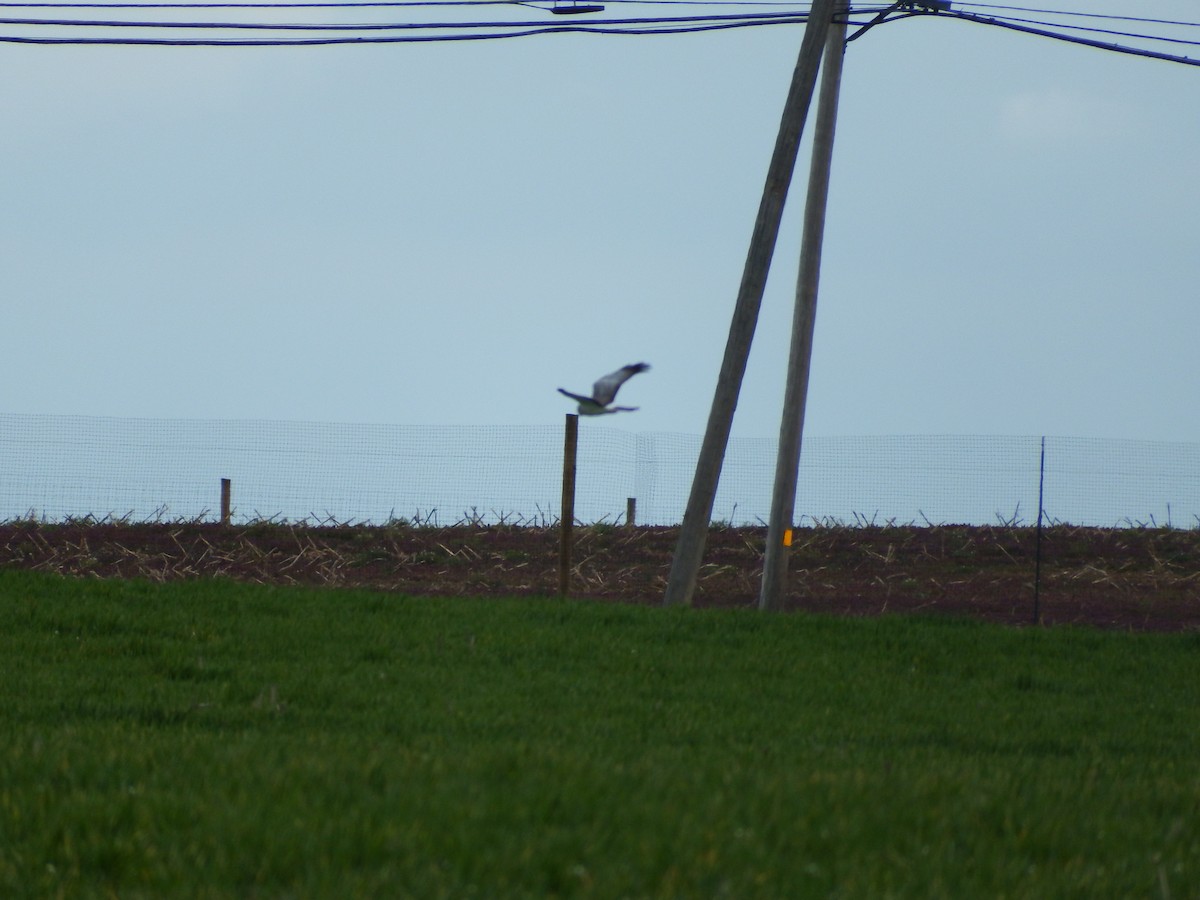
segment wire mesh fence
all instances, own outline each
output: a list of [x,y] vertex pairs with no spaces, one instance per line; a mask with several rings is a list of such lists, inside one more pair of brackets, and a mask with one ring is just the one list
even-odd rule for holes
[[[396,519],[445,525],[457,522],[551,524],[561,509],[563,426],[442,427],[230,420],[176,420],[0,414],[0,519],[216,520],[219,512],[221,478],[232,481],[232,522],[264,520],[382,524]],[[1036,436],[948,436],[809,437],[804,442],[796,504],[797,524],[1031,524],[1037,519],[1042,437]],[[1200,527],[1200,444],[1047,437],[1043,509],[1048,521],[1079,525]],[[580,522],[624,522],[628,498],[635,498],[638,524],[672,525],[682,517],[701,443],[700,435],[625,432],[606,422],[583,421],[579,430],[575,512]],[[776,443],[770,439],[733,438],[729,445],[712,518],[734,525],[763,524],[769,515]]]

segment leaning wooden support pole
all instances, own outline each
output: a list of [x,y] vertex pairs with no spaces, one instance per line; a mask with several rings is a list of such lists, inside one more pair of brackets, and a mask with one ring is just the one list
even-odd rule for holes
[[560,526],[559,592],[560,597],[569,595],[572,557],[578,426],[578,414],[566,414],[565,422],[561,515]]
[[711,409],[672,563],[664,600],[667,605],[690,604],[696,587],[720,475],[786,199],[833,12],[839,0],[814,0],[790,85],[749,248]]
[[[816,316],[821,259],[847,25],[835,21],[828,34],[816,117],[803,229],[787,377],[760,595],[758,608],[766,610],[780,607],[787,594],[788,565]],[[845,12],[845,0],[839,0],[838,13]]]

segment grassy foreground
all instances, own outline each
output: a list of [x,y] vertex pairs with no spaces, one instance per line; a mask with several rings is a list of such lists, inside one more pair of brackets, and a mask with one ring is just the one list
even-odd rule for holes
[[1068,630],[1016,630],[952,620],[857,620],[540,601],[429,600],[363,592],[273,588],[207,581],[156,585],[0,572],[0,896],[344,897],[1200,897],[1200,634],[1129,635]]

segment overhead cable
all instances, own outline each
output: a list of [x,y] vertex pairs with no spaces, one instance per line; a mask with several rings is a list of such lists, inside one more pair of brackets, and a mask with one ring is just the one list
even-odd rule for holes
[[[941,15],[963,21],[992,26],[1060,41],[1123,54],[1172,62],[1192,66],[1200,66],[1200,59],[1108,42],[1057,31],[1050,27],[1037,27],[1000,17],[984,16],[961,11],[952,11]],[[1140,39],[1166,41],[1192,46],[1200,47],[1200,41],[1191,41],[1158,36],[1137,35]],[[1057,26],[1074,30],[1078,30],[1073,26]]]
[[[19,30],[0,35],[0,43],[192,46],[302,46],[480,40],[567,33],[586,34],[660,35],[806,23],[812,4],[785,4],[788,9],[762,9],[781,5],[771,0],[759,3],[744,0],[606,0],[610,3],[640,3],[646,5],[752,6],[761,11],[576,20],[569,23],[557,21],[373,22],[166,21],[9,17],[0,19],[0,26]],[[1100,35],[1143,43],[1163,43],[1200,47],[1200,41],[1170,35],[1081,24],[1082,20],[1173,27],[1200,27],[1199,22],[977,3],[945,4],[900,3],[852,6],[843,20],[860,27],[850,40],[881,24],[918,17],[952,18],[1109,51],[1196,66],[1198,59],[1087,36]],[[99,9],[154,10],[242,9],[259,10],[506,6],[554,12],[558,3],[547,5],[511,0],[371,0],[356,2],[233,2],[215,3],[37,2],[25,4],[0,2],[2,9]],[[223,31],[277,32],[277,36],[247,37],[220,36]],[[147,31],[145,35],[106,36],[92,32],[111,29]],[[161,32],[183,30],[214,33],[183,37],[168,37]],[[989,16],[962,7],[993,10]],[[1046,18],[1027,18],[1009,13],[1037,14]],[[310,32],[311,37],[297,37],[296,32]]]

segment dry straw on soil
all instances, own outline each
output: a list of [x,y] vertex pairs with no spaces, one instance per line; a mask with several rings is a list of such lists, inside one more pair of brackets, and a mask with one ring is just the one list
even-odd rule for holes
[[[271,584],[358,587],[421,595],[551,595],[557,590],[559,532],[555,527],[465,524],[446,527],[401,523],[378,527],[331,524],[316,527],[271,523],[231,526],[197,523],[97,523],[87,519],[56,524],[22,521],[0,524],[0,566],[83,576],[165,580],[216,577]],[[1030,623],[1033,611],[1036,530],[998,526],[828,526],[798,529],[791,553],[788,609],[859,615],[911,612],[966,615],[1015,624]],[[1200,530],[1078,528],[1059,524],[1044,530],[1039,604],[1043,622],[1145,630],[1200,629]],[[661,603],[678,528],[597,525],[576,527],[572,577],[572,596],[635,603]],[[756,604],[766,529],[714,527],[710,532],[695,601],[698,606],[751,607]]]

